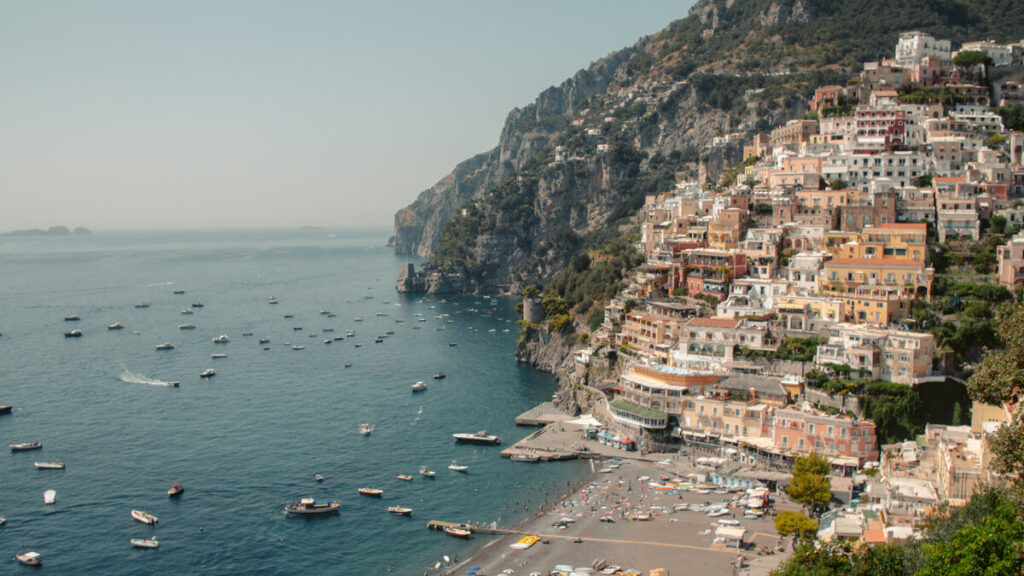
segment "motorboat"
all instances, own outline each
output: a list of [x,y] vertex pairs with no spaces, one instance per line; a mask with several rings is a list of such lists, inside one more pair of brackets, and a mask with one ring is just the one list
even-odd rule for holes
[[167,491],[168,497],[179,497],[184,491],[184,486],[180,483],[173,483]]
[[221,334],[221,335],[214,338],[211,340],[215,343],[228,343],[229,339],[227,335],[225,334]]
[[146,524],[152,525],[158,523],[158,518],[155,516],[146,512],[139,510],[131,510],[131,517],[140,522]]
[[120,330],[124,328],[124,325],[118,322],[114,323],[109,325],[107,327],[108,330]]
[[241,334],[244,337],[249,337],[253,336],[253,332],[245,332]]
[[181,289],[175,289],[174,291],[173,289],[173,294],[177,295],[181,295],[185,294],[185,290]]
[[314,498],[302,498],[299,502],[288,505],[285,509],[287,513],[296,515],[307,516],[334,514],[338,512],[340,504],[336,502],[324,503],[316,503]]
[[292,350],[304,350],[304,346],[300,345],[293,345],[292,348]]
[[75,338],[80,337],[84,334],[81,331],[76,329],[77,330],[72,330],[63,334],[67,338]]
[[211,358],[214,359],[220,359],[227,358],[227,354],[225,353],[213,353],[215,354],[211,354]]
[[314,480],[317,482],[322,482],[324,481],[324,477],[323,476],[319,474],[315,474],[314,476]]
[[38,552],[28,552],[17,554],[15,558],[23,565],[32,566],[42,566],[42,558]]
[[445,533],[451,536],[464,539],[469,539],[473,533],[470,530],[452,527],[445,527],[444,530]]
[[327,345],[331,344],[333,341],[332,339],[328,338],[329,339],[324,339],[322,342]]
[[0,527],[4,526],[6,523],[6,518],[1,516],[0,517]]
[[201,302],[194,302],[192,305],[193,308],[203,308],[204,306],[205,305]]
[[706,516],[710,517],[715,518],[723,516],[730,514],[730,511],[726,508],[718,508],[720,509],[715,509],[706,513]]
[[65,470],[65,464],[58,461],[54,461],[52,462],[35,462],[34,464],[35,468],[43,470]]
[[294,328],[293,326],[293,331],[302,331],[303,329],[303,327],[301,326],[295,326]]
[[167,386],[176,388],[180,387],[180,382],[176,381],[167,381]]
[[382,489],[374,488],[365,487],[357,489],[357,493],[367,496],[381,498],[384,491]]
[[64,321],[68,322],[72,322],[79,321],[80,317],[76,314],[72,314],[64,317]]
[[271,296],[268,300],[268,304],[275,305],[279,303],[279,301],[275,298]]
[[181,314],[184,315],[191,315],[194,313],[193,309],[189,308],[188,308],[181,310]]
[[501,439],[494,435],[489,435],[483,430],[473,434],[463,433],[457,433],[452,435],[457,442],[491,445],[501,444]]
[[25,451],[41,449],[43,445],[39,442],[29,442],[27,443],[20,443],[10,444],[9,446],[12,452]]
[[0,405],[0,415],[4,415],[11,414],[13,407],[10,405]]
[[411,386],[411,390],[414,392],[423,391],[427,389],[427,384],[423,381],[418,381]]
[[178,326],[179,329],[184,330],[191,330],[196,329],[196,325],[189,323],[185,323],[187,324],[182,324]]
[[131,545],[138,548],[154,549],[158,547],[159,543],[155,538],[144,539],[140,538],[134,538],[130,540]]
[[436,472],[429,470],[427,466],[422,466],[419,471],[420,475],[430,478],[434,478],[436,476]]
[[49,489],[44,492],[43,496],[44,504],[51,505],[55,503],[56,495],[56,491],[52,489]]
[[442,373],[435,373],[433,376],[434,379],[442,379],[446,377],[446,374]]
[[388,512],[396,515],[407,516],[411,516],[412,510],[413,509],[409,508],[398,506],[392,506],[388,508]]
[[360,434],[367,436],[371,434],[373,430],[372,426],[367,423],[363,423],[360,427]]
[[259,344],[266,344],[270,342],[270,339],[266,337],[260,337],[258,341]]
[[155,347],[156,350],[171,350],[175,349],[174,345],[165,342],[157,345]]
[[455,342],[450,342],[449,345],[451,347],[453,347],[457,346],[457,343]]
[[468,466],[463,465],[459,465],[456,460],[452,460],[452,463],[448,467],[448,469],[458,472],[464,473],[468,472]]
[[134,305],[134,308],[139,309],[145,309],[150,307],[151,306],[147,303],[138,303]]
[[405,481],[412,481],[413,479],[412,475],[407,475],[399,473],[396,476],[397,479]]
[[331,314],[329,310],[324,309],[319,312],[320,315],[328,316],[327,315]]
[[510,457],[511,460],[521,462],[538,462],[540,458],[535,455],[527,454],[516,454]]
[[215,376],[216,372],[212,369],[207,369],[200,373],[200,378],[209,378]]

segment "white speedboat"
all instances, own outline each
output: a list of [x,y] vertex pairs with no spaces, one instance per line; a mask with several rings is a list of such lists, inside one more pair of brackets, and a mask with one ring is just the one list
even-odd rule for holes
[[37,469],[44,469],[61,470],[65,469],[65,464],[58,461],[52,462],[35,462],[34,465]]
[[41,566],[42,562],[41,555],[36,552],[24,552],[16,555],[16,558],[21,564],[29,566]]
[[456,460],[452,460],[452,463],[448,467],[448,469],[458,472],[464,473],[468,472],[468,466],[463,465],[459,465]]
[[56,497],[56,491],[52,489],[47,489],[49,490],[44,491],[44,504],[51,505],[49,504],[54,504]]
[[215,343],[227,343],[229,342],[229,338],[226,334],[222,334],[222,335],[216,337],[211,340]]
[[416,381],[411,387],[412,392],[423,391],[427,389],[427,384],[423,381]]
[[200,377],[203,378],[210,378],[214,376],[215,376],[216,372],[212,369],[207,369],[200,373]]
[[382,489],[366,487],[357,489],[357,493],[367,496],[381,498],[384,491]]
[[80,337],[84,334],[79,330],[75,329],[68,332],[64,333],[65,338],[75,338]]
[[41,442],[28,442],[26,443],[22,443],[10,444],[9,446],[12,452],[34,450],[43,448]]
[[113,323],[107,326],[108,330],[119,330],[124,328],[124,325],[118,322]]
[[392,506],[388,508],[388,512],[394,514],[404,516],[411,516],[413,509],[399,506]]
[[174,345],[165,342],[157,345],[155,347],[156,350],[172,350],[175,348]]
[[489,435],[484,431],[479,431],[473,434],[463,433],[458,433],[451,435],[459,442],[491,445],[500,444],[501,440],[500,438],[494,435]]
[[138,548],[154,549],[158,547],[159,543],[155,538],[144,539],[140,538],[134,538],[130,540],[131,545]]
[[153,515],[143,511],[139,510],[131,510],[131,517],[140,522],[146,524],[155,524],[158,522],[158,518]]
[[292,350],[304,350],[304,346],[300,345],[293,345],[292,348]]
[[420,475],[430,478],[434,478],[437,473],[431,470],[426,466],[422,466],[419,471]]
[[371,434],[373,430],[372,426],[367,423],[365,423],[360,426],[360,434],[367,436]]

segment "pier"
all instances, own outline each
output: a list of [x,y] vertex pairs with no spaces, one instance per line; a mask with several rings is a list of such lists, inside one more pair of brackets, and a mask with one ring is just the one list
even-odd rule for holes
[[515,418],[515,424],[522,426],[545,426],[553,423],[571,420],[573,417],[566,414],[557,408],[553,402],[548,401],[528,410]]

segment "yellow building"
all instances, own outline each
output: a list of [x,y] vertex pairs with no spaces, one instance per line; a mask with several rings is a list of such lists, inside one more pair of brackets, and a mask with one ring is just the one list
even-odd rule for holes
[[927,263],[926,223],[891,223],[865,228],[862,232],[848,231],[834,231],[826,232],[826,250],[837,258],[854,259],[867,258],[886,259],[902,259],[914,261],[922,267]]
[[910,316],[912,295],[900,287],[884,286],[865,286],[857,287],[853,293],[839,294],[838,298],[842,300],[844,307],[844,316],[846,321],[858,324],[870,324],[887,325],[895,321]]
[[934,268],[924,268],[924,264],[914,260],[902,258],[862,258],[835,258],[825,263],[821,277],[821,291],[837,295],[854,293],[862,286],[882,286],[903,288],[915,297],[924,298],[930,301],[930,291],[934,275]]

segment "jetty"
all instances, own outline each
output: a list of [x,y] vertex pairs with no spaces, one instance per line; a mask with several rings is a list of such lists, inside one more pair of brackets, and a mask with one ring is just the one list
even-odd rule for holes
[[556,407],[553,402],[548,401],[540,404],[535,407],[528,410],[515,418],[515,424],[522,426],[546,426],[553,423],[571,420],[573,417],[566,414]]
[[579,437],[578,429],[567,430],[562,424],[550,424],[517,442],[500,453],[503,458],[511,458],[518,456],[533,457],[542,462],[551,461],[573,460],[580,457],[580,451],[575,449],[574,443]]

